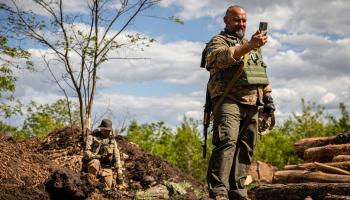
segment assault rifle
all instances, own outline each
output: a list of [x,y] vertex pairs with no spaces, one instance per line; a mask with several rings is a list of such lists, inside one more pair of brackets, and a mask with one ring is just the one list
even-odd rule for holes
[[208,90],[207,88],[206,95],[206,99],[204,107],[203,123],[203,127],[204,143],[202,146],[203,148],[203,158],[206,158],[207,144],[207,134],[210,123],[210,116],[212,111],[212,107],[210,95]]

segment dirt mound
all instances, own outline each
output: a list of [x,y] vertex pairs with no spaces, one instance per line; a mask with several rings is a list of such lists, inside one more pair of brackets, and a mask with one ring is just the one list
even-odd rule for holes
[[83,200],[88,197],[90,193],[94,192],[96,187],[93,183],[88,181],[87,177],[81,174],[76,173],[68,169],[61,169],[54,172],[49,178],[45,185],[46,186],[46,190],[50,195],[51,200],[60,200],[64,199],[79,200]]
[[203,187],[203,183],[196,180],[192,177],[183,173],[179,169],[175,168],[165,161],[159,157],[150,154],[146,152],[135,144],[130,142],[122,136],[117,136],[117,141],[120,149],[122,153],[126,154],[124,161],[125,174],[131,183],[131,186],[133,182],[142,183],[142,181],[145,177],[150,176],[154,178],[157,183],[160,183],[165,180],[175,182],[185,181],[189,181],[193,186],[198,187]]
[[12,139],[1,139],[0,142],[0,199],[12,200],[13,199],[49,199],[48,194],[44,191],[44,183],[54,166],[45,156],[38,154],[32,152],[33,146],[39,142],[39,139],[31,139],[24,141],[16,141]]
[[[0,199],[77,199],[103,199],[119,197],[116,199],[133,199],[136,190],[146,190],[149,186],[143,183],[145,177],[153,177],[155,184],[159,184],[164,181],[181,182],[186,181],[199,191],[205,192],[206,188],[204,184],[185,174],[165,161],[146,152],[135,144],[128,142],[126,138],[119,136],[116,138],[119,146],[123,163],[123,170],[127,186],[114,194],[110,194],[102,196],[99,190],[98,184],[89,182],[82,170],[82,157],[81,136],[79,127],[68,127],[52,131],[47,137],[41,138],[33,138],[20,141],[16,141],[9,137],[0,137]],[[172,199],[197,199],[192,191],[186,195],[178,195]]]

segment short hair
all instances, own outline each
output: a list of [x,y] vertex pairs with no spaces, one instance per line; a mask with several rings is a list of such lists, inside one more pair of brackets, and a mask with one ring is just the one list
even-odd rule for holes
[[225,16],[229,16],[234,9],[238,9],[239,8],[243,10],[244,10],[244,8],[238,5],[233,5],[229,7],[228,6]]

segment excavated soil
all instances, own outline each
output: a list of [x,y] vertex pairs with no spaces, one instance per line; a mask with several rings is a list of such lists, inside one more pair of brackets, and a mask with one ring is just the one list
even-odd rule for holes
[[[84,199],[95,200],[109,198],[101,193],[101,184],[87,179],[86,175],[82,170],[82,156],[81,135],[78,127],[66,127],[52,132],[43,138],[34,138],[16,141],[11,137],[0,135],[0,200],[24,199],[31,200],[38,199],[42,200],[69,199]],[[117,140],[121,154],[121,158],[123,162],[124,174],[126,186],[109,195],[114,199],[131,199],[135,196],[135,191],[147,189],[147,185],[143,184],[144,177],[148,176],[152,176],[157,183],[164,181],[179,182],[185,181],[190,183],[196,190],[206,194],[206,188],[204,184],[185,174],[165,161],[158,157],[153,156],[121,136],[117,136]],[[172,196],[171,199],[197,199],[192,190],[185,195]]]

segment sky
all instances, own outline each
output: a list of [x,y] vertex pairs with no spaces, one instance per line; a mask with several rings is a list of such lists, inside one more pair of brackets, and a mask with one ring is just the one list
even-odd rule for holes
[[[240,5],[246,10],[248,19],[247,24],[246,36],[249,40],[252,33],[256,31],[260,21],[268,21],[268,43],[262,48],[263,58],[268,67],[268,73],[273,91],[272,93],[277,109],[275,115],[281,123],[294,113],[301,113],[301,99],[315,103],[324,107],[327,112],[335,115],[339,114],[339,103],[344,103],[349,109],[350,105],[350,11],[350,0],[241,0],[237,1],[219,0],[163,0],[156,6],[139,15],[127,29],[126,33],[137,33],[157,40],[142,51],[132,48],[121,51],[111,52],[117,57],[140,57],[148,59],[136,60],[111,60],[102,65],[98,72],[100,76],[93,113],[98,118],[110,110],[105,117],[112,119],[116,126],[120,126],[123,121],[134,119],[141,123],[163,121],[169,126],[174,128],[179,126],[185,116],[201,121],[205,96],[206,85],[209,75],[207,71],[199,67],[203,48],[210,38],[224,29],[223,16],[228,6],[233,5]],[[31,52],[34,63],[40,70],[34,73],[22,72],[17,72],[18,80],[15,96],[23,102],[34,100],[40,103],[52,103],[64,96],[59,89],[43,66],[41,55],[48,50],[33,44],[27,44],[27,49]],[[86,4],[84,0],[69,1],[63,0],[65,8],[70,13],[86,13]],[[45,16],[31,1],[23,0],[17,0],[23,7]],[[161,18],[175,16],[183,20],[185,24],[179,24]],[[46,33],[50,37],[55,37],[54,33]],[[19,123],[13,120],[9,119],[10,123]]]

